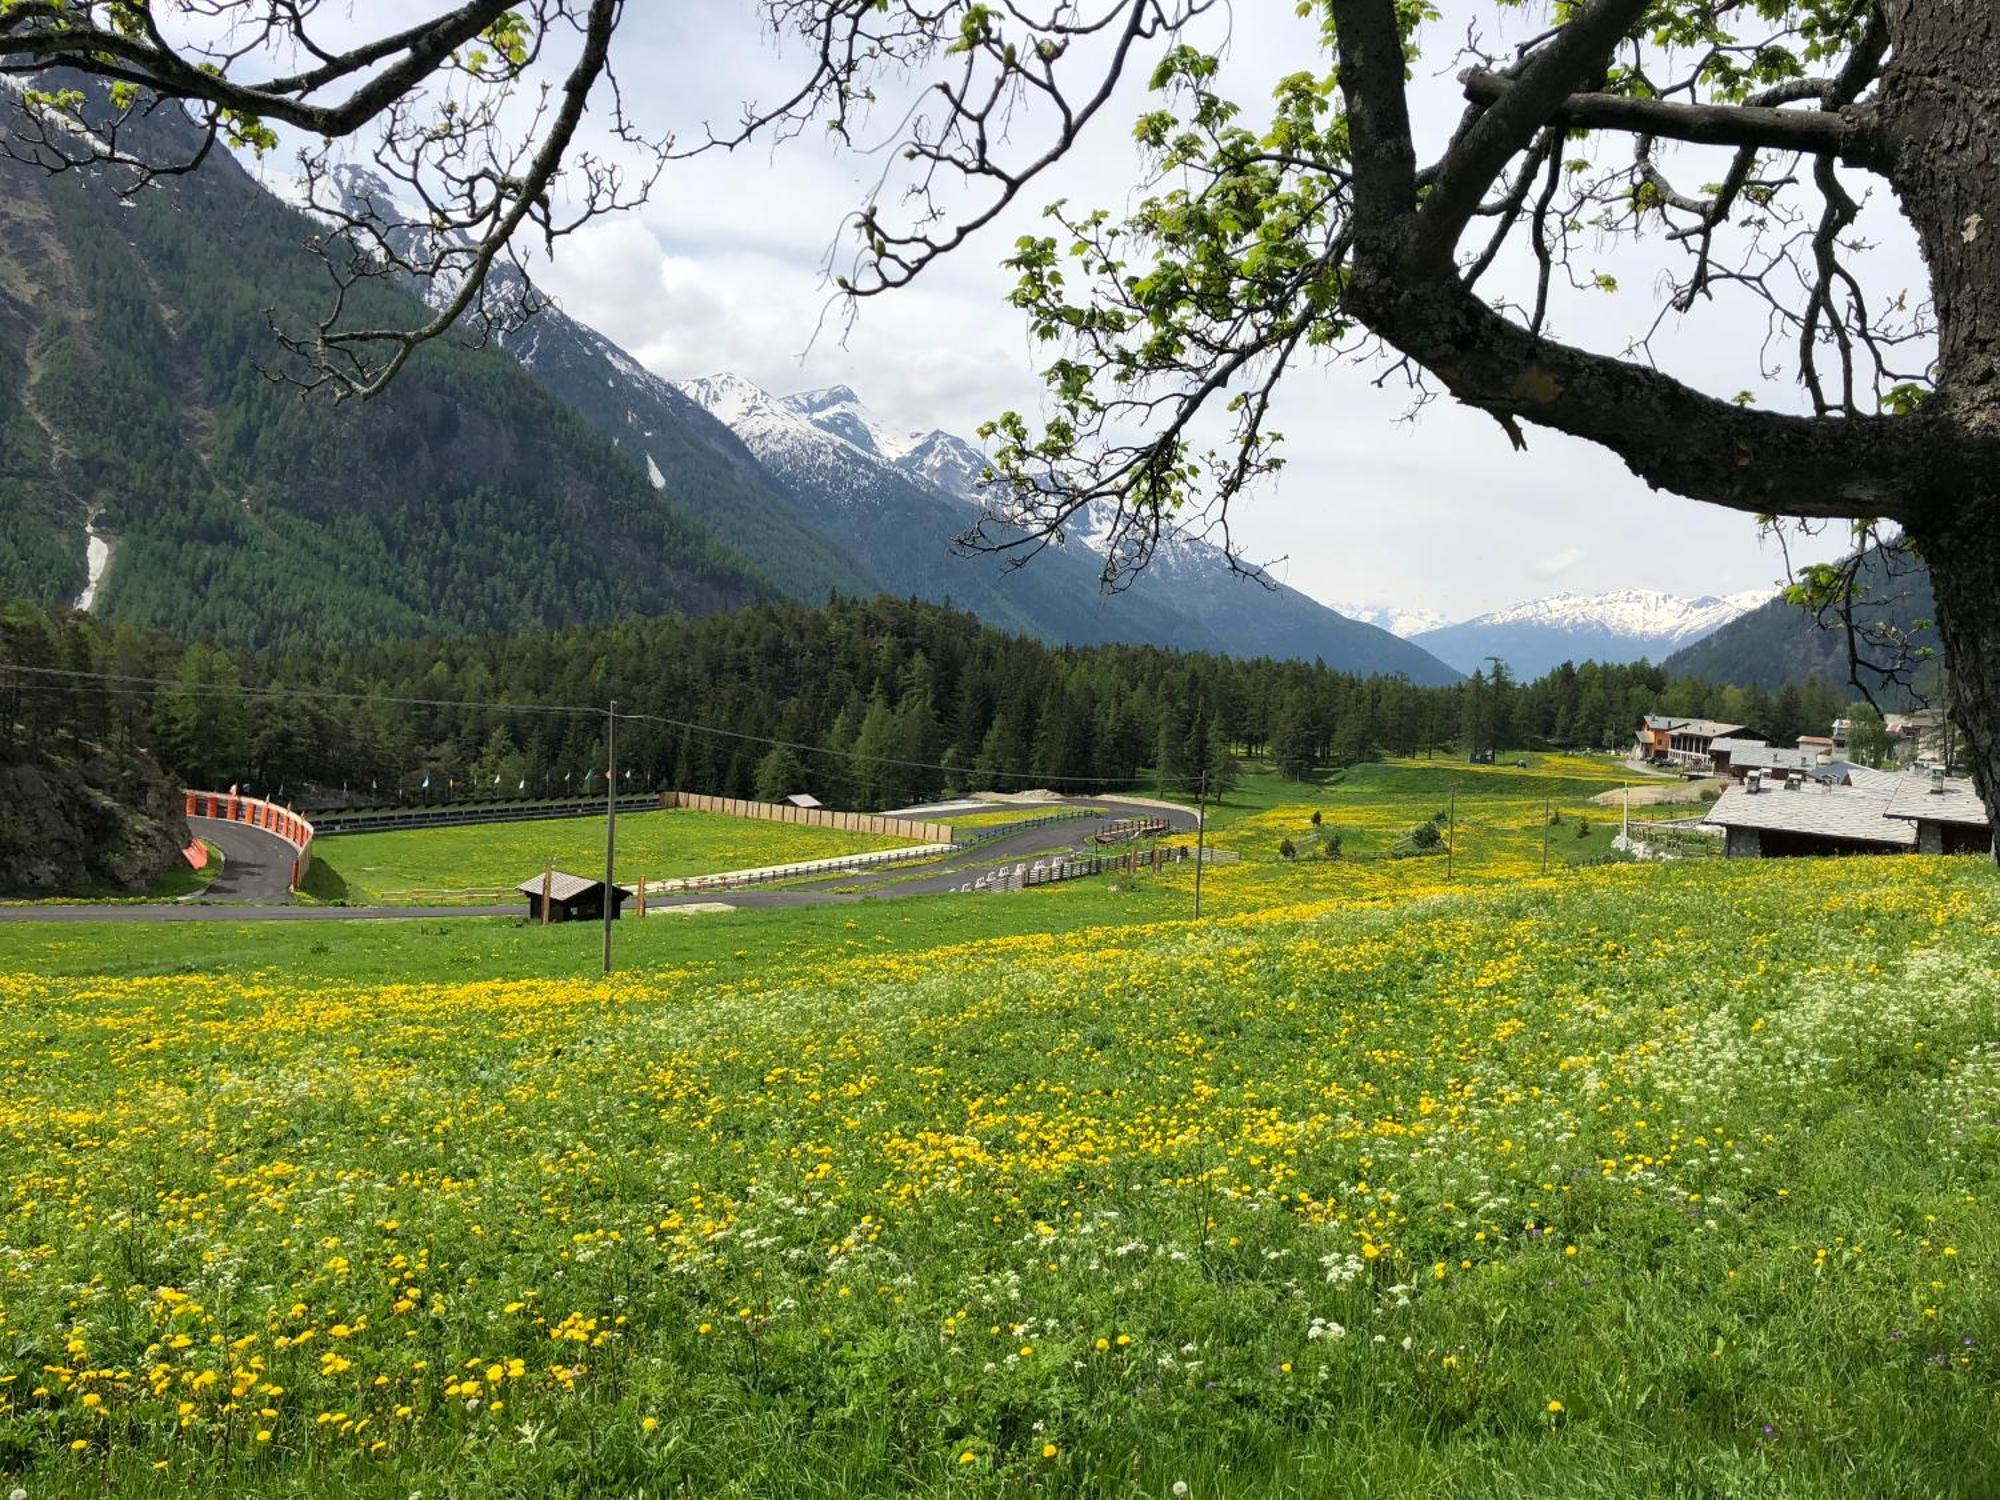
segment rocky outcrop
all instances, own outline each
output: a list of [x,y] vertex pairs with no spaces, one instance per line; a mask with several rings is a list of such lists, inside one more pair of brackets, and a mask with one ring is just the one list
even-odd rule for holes
[[179,789],[143,756],[85,746],[73,758],[51,755],[20,763],[0,765],[0,896],[35,897],[105,892],[138,893],[172,868],[191,841]]

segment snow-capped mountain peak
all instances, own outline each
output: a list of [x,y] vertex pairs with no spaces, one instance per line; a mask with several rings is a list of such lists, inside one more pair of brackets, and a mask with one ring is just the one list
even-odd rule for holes
[[934,429],[915,441],[897,461],[900,467],[914,474],[933,487],[975,505],[984,504],[988,497],[981,478],[989,466],[986,455],[964,439],[938,429]]
[[821,389],[803,392],[780,398],[785,407],[824,432],[832,434],[864,452],[891,462],[901,461],[922,439],[921,435],[897,433],[870,412],[850,386],[839,384]]
[[727,372],[673,382],[678,389],[719,421],[742,435],[746,424],[758,428],[771,427],[796,432],[807,424],[783,402],[741,376]]
[[1591,595],[1560,593],[1417,634],[1413,640],[1468,674],[1495,656],[1507,663],[1518,679],[1533,679],[1567,661],[1624,662],[1661,659],[1769,600],[1774,589],[1691,599],[1650,589],[1626,589]]
[[1481,626],[1533,624],[1562,628],[1596,628],[1617,636],[1654,641],[1680,641],[1705,635],[1770,599],[1773,590],[1756,590],[1723,596],[1683,597],[1656,590],[1626,589],[1591,595],[1560,593],[1476,617],[1465,624]]

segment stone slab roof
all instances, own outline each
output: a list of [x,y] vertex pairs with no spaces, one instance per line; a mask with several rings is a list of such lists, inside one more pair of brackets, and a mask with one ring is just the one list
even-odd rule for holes
[[1710,720],[1669,715],[1647,714],[1645,718],[1646,727],[1650,729],[1710,738],[1723,737],[1740,734],[1747,726]]
[[1744,787],[1731,787],[1711,808],[1704,821],[1721,826],[1798,833],[1845,841],[1914,849],[1916,838],[1914,823],[1892,820],[1885,816],[1889,801],[1883,795],[1847,787],[1814,784],[1795,790],[1773,787],[1754,794]]
[[1765,769],[1786,772],[1808,772],[1817,769],[1820,763],[1814,752],[1762,746],[1732,752],[1730,758],[1732,768]]
[[1838,781],[1844,779],[1854,789],[1868,791],[1887,798],[1899,788],[1905,778],[1902,774],[1868,767],[1853,762],[1834,761],[1821,764],[1815,768],[1815,774]]
[[1885,812],[1888,818],[1952,823],[1981,827],[1990,827],[1990,815],[1969,779],[1947,778],[1942,792],[1933,791],[1930,775],[1919,773],[1902,776]]

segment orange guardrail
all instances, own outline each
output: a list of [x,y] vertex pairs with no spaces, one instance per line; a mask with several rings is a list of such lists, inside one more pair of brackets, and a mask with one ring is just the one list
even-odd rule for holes
[[234,791],[223,792],[186,789],[185,815],[241,823],[265,830],[290,845],[295,852],[290,880],[291,887],[297,889],[310,867],[314,826],[290,809],[263,799],[249,797]]

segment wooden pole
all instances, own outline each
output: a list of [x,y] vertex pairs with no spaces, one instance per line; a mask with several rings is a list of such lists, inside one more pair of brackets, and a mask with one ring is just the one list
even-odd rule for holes
[[636,915],[642,919],[646,916],[646,889],[644,876],[640,874],[635,880],[636,898]]
[[615,867],[615,835],[616,811],[615,700],[610,700],[607,711],[607,820],[604,885],[602,908],[603,936],[603,972],[608,975],[613,971],[613,923],[616,912]]
[[553,855],[546,860],[541,899],[541,925],[549,925],[552,921],[552,889],[554,868]]
[[1205,768],[1201,774],[1198,798],[1198,817],[1196,870],[1194,874],[1194,888],[1193,915],[1196,920],[1200,917],[1205,841],[1205,805],[1207,773]]

